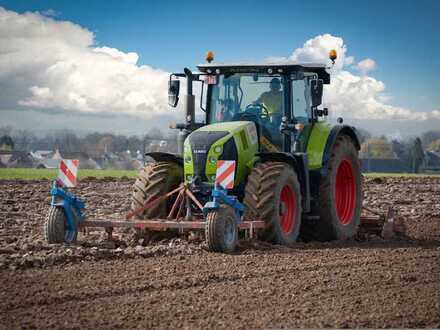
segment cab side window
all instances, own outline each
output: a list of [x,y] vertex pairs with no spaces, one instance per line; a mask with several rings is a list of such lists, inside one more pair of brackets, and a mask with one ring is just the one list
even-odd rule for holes
[[298,122],[307,123],[309,120],[309,114],[310,110],[309,103],[309,87],[306,80],[293,80],[292,83],[292,94],[291,92],[292,98],[293,116]]

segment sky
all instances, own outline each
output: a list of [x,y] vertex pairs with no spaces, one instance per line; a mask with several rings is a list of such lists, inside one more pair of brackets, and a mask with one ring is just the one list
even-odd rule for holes
[[325,61],[329,48],[336,48],[339,54],[331,85],[326,90],[325,101],[334,117],[341,115],[349,121],[380,134],[400,135],[417,134],[424,130],[440,128],[440,42],[440,21],[436,17],[440,11],[440,0],[340,1],[150,1],[0,1],[0,126],[5,124],[20,128],[48,129],[52,127],[86,130],[110,130],[127,134],[140,134],[148,128],[158,126],[162,128],[181,114],[167,107],[166,100],[168,74],[203,62],[207,50],[214,51],[216,60],[223,62],[248,60],[265,61],[269,59],[309,61]]

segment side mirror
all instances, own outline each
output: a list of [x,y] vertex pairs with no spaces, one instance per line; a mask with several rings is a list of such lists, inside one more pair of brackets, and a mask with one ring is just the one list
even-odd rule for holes
[[168,90],[168,104],[172,107],[176,107],[178,103],[179,98],[180,82],[178,79],[174,80],[169,79]]
[[323,80],[321,79],[315,79],[311,80],[311,95],[312,107],[316,107],[320,105],[322,103],[323,85]]

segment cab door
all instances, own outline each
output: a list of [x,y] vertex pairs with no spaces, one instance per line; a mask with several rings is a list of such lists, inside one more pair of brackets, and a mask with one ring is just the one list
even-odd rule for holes
[[297,143],[292,142],[291,149],[292,152],[306,152],[307,143],[313,124],[312,110],[311,105],[310,82],[310,77],[305,76],[301,79],[296,79],[291,81],[291,116],[295,123],[304,125],[303,130],[297,135]]

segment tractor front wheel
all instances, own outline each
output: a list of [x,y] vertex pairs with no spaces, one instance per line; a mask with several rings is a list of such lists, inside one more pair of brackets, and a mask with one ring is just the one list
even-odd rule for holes
[[[166,194],[179,186],[179,185],[183,180],[183,171],[182,167],[175,163],[169,162],[153,162],[153,163],[146,165],[139,174],[135,182],[132,197],[131,208],[133,211],[143,207],[146,202],[151,201]],[[170,198],[140,212],[135,216],[139,219],[150,219],[166,217],[172,205],[173,199]]]
[[265,162],[255,166],[248,178],[245,190],[244,205],[245,203],[245,218],[249,221],[260,219],[265,221],[267,225],[267,229],[264,236],[268,240],[280,244],[288,245],[297,241],[300,231],[302,210],[300,185],[296,174],[293,168],[289,164],[278,162]]
[[221,205],[218,209],[210,211],[207,215],[205,233],[208,249],[213,252],[231,253],[235,251],[238,240],[238,229],[235,211],[229,206],[225,205]]
[[[181,166],[176,163],[161,161],[151,163],[145,166],[140,172],[134,184],[132,196],[131,211],[142,209],[146,203],[154,200],[165,195],[179,186],[183,179],[183,170]],[[160,218],[165,218],[168,214],[175,200],[176,196],[171,196],[167,199],[159,203],[137,213],[135,217],[140,220]],[[144,244],[154,238],[159,238],[175,235],[174,231],[160,232],[154,233],[148,230],[144,230],[136,229],[135,241],[143,238]]]

